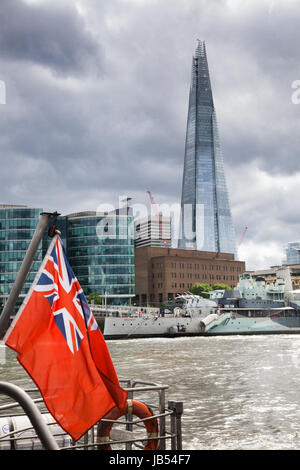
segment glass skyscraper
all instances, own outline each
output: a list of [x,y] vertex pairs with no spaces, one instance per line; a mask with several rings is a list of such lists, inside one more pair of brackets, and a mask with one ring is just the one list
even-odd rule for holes
[[286,257],[285,264],[300,264],[300,242],[298,241],[296,242],[289,242],[286,248]]
[[67,257],[74,272],[85,294],[97,292],[102,298],[106,297],[109,304],[120,305],[130,305],[130,300],[135,294],[134,238],[133,233],[134,226],[133,217],[125,213],[121,214],[117,211],[104,214],[91,211],[66,215]]
[[[35,230],[40,218],[40,214],[44,211],[40,208],[30,208],[25,206],[9,205],[0,205],[0,306],[2,308],[10,292]],[[35,277],[43,258],[42,247],[42,241],[33,260],[32,266],[22,290],[18,304],[18,306],[23,299]]]
[[179,238],[178,247],[213,252],[236,253],[235,237],[224,171],[223,159],[220,144],[206,53],[205,43],[199,40],[192,63],[192,72],[187,123],[181,206],[181,233]]

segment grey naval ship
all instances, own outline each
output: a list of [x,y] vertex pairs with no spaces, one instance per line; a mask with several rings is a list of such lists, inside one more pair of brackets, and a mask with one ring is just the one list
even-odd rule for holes
[[276,274],[276,281],[268,285],[263,277],[257,277],[255,281],[250,274],[246,273],[241,275],[236,289],[229,291],[212,291],[210,294],[210,299],[215,299],[218,304],[217,315],[218,313],[218,321],[213,321],[208,323],[205,328],[205,334],[210,335],[259,334],[300,333],[300,291],[292,290],[292,286],[289,268],[279,268]]
[[255,281],[249,273],[245,273],[240,276],[236,289],[211,291],[208,299],[188,293],[177,296],[176,301],[169,305],[169,309],[154,312],[145,310],[134,314],[120,313],[116,316],[113,312],[105,318],[104,331],[104,338],[109,339],[151,337],[203,336],[232,335],[268,334],[300,333],[300,291],[293,290],[290,276],[289,267],[278,269],[275,283],[268,284],[263,277],[258,277]]

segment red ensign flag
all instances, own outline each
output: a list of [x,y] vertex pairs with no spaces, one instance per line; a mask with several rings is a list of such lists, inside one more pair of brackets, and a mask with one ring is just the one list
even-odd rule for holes
[[82,289],[66,258],[60,238],[56,235],[52,241],[34,282],[4,339],[5,344],[17,352],[19,362],[26,370],[38,387],[49,411],[60,425],[74,440],[78,440],[85,432],[115,406],[124,407],[127,399],[127,393],[121,387],[105,341],[90,310]]

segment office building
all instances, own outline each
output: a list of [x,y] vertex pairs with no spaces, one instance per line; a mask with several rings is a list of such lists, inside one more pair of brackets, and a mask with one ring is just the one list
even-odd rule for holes
[[95,292],[106,298],[108,304],[119,305],[129,305],[132,298],[135,294],[134,238],[133,233],[133,217],[125,213],[121,214],[117,212],[104,213],[100,214],[96,212],[89,211],[66,215],[67,256],[71,266],[86,295]]
[[[70,264],[82,287],[85,294],[96,292],[109,304],[120,305],[129,305],[135,294],[135,276],[134,253],[133,218],[127,211],[118,210],[112,213],[82,212],[57,217],[57,226],[61,232],[61,236]],[[39,208],[31,208],[23,206],[0,205],[0,301],[3,305],[9,294],[43,210]],[[32,267],[21,293],[19,304],[23,299],[35,277],[51,240],[46,231],[37,251]]]
[[182,188],[181,211],[181,233],[177,247],[182,248],[221,253],[236,253],[235,233],[232,220],[229,200],[225,177],[223,159],[221,149],[211,85],[207,60],[205,42],[199,41],[192,62],[192,71],[188,111]]
[[162,247],[171,247],[171,217],[159,214],[158,216],[149,216],[136,220],[134,224],[135,234],[134,232],[135,246],[137,248],[145,246]]
[[289,265],[294,264],[300,264],[300,243],[299,241],[297,242],[289,242],[285,250],[286,257],[285,262],[285,264]]
[[[2,204],[0,207],[0,305],[2,309],[12,287],[34,233],[42,212],[42,208],[31,208],[24,205],[8,205]],[[32,266],[20,295],[20,300],[22,300],[35,277],[43,257],[42,248],[42,241],[33,260]]]
[[234,260],[234,255],[226,253],[204,252],[203,251],[155,247],[148,246],[135,249],[136,296],[133,302],[138,305],[159,307],[163,302],[174,299],[177,294],[181,294],[188,291],[196,283],[206,283],[212,285],[220,283],[235,287],[239,279],[239,275],[245,271],[245,262]]

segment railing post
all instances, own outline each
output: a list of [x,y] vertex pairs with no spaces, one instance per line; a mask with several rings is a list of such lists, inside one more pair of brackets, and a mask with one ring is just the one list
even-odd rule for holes
[[175,408],[174,401],[168,401],[168,409],[172,410],[172,414],[170,416],[170,424],[171,442],[171,450],[176,450],[176,427]]
[[183,411],[183,402],[168,401],[168,408],[174,412],[169,416],[171,417],[170,430],[173,436],[172,435],[171,442],[171,450],[182,450],[182,438],[181,419]]
[[175,408],[176,420],[176,424],[177,444],[177,450],[182,450],[182,434],[181,419],[183,412],[183,402],[175,402]]
[[[160,414],[163,414],[165,411],[165,390],[161,390],[159,396],[159,405],[160,409],[159,410]],[[160,417],[160,421],[159,432],[161,436],[164,436],[165,435],[166,427],[166,423],[165,416],[161,416],[163,417]],[[166,448],[166,443],[165,439],[161,439],[159,445],[159,450],[165,450]]]
[[[126,415],[126,419],[129,423],[126,424],[126,430],[132,432],[133,430],[133,425],[129,422],[133,420],[133,417],[131,413],[130,413]],[[126,443],[125,446],[126,450],[132,450],[132,443]],[[129,391],[128,394],[128,400],[132,400],[133,398],[133,391]]]

